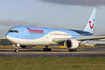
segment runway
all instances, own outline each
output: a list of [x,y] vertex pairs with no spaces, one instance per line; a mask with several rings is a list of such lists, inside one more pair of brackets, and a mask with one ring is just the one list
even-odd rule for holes
[[29,52],[25,51],[21,51],[18,53],[13,52],[15,51],[0,51],[0,57],[105,57],[105,47],[99,47],[97,48],[93,48],[89,50],[83,50],[75,52],[70,52],[66,51],[62,52],[64,51],[53,51],[49,52],[37,51],[27,51]]

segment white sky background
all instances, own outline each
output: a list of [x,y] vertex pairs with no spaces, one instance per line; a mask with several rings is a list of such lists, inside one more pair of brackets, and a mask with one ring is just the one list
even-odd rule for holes
[[1,1],[0,2],[0,34],[1,32],[0,37],[6,36],[5,35],[10,28],[19,25],[34,26],[47,27],[58,28],[75,29],[80,29],[78,30],[84,29],[85,26],[88,20],[93,9],[96,8],[97,10],[94,29],[94,34],[98,34],[97,35],[101,34],[105,34],[105,1],[101,0],[3,0]]

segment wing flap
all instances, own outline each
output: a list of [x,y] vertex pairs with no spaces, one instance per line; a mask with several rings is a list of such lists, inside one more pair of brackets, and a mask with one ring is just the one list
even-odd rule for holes
[[101,39],[105,39],[105,36],[90,36],[92,37],[87,37],[77,38],[75,39],[79,41],[90,40],[96,40]]

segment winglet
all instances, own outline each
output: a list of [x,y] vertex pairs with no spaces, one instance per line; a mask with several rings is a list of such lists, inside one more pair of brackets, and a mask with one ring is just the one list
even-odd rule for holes
[[89,31],[87,32],[93,33],[94,24],[96,12],[96,9],[93,9],[93,11],[90,17],[84,30],[85,31]]

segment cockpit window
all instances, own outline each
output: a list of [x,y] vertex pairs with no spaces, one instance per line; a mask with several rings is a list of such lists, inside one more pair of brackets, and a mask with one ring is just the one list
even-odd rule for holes
[[8,32],[13,32],[18,33],[18,30],[11,30]]

